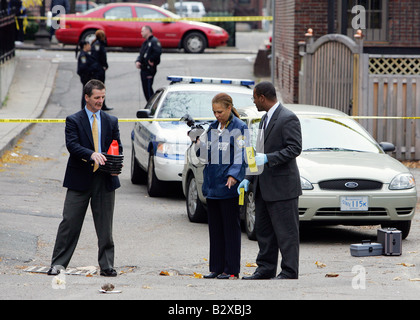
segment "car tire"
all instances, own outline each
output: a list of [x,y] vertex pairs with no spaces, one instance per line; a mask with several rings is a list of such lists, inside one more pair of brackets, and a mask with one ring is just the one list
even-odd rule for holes
[[192,32],[188,34],[187,34],[183,40],[183,47],[185,52],[188,53],[200,53],[204,52],[207,43],[206,39],[204,35],[198,32]]
[[135,152],[134,147],[132,147],[131,162],[131,182],[134,184],[145,184],[147,181],[147,175],[145,171],[141,168],[135,156]]
[[247,192],[245,196],[244,206],[245,216],[244,223],[245,221],[245,230],[249,240],[256,240],[255,221],[255,201],[253,192]]
[[164,182],[160,181],[157,177],[155,173],[154,164],[154,156],[151,154],[149,157],[148,165],[147,178],[147,190],[150,197],[157,197],[162,196],[165,192],[165,187]]
[[406,239],[408,237],[411,227],[411,221],[392,221],[394,222],[390,222],[382,223],[381,226],[383,228],[396,228],[396,229],[401,231],[402,235],[402,239]]
[[187,214],[190,222],[198,223],[207,222],[207,212],[203,204],[199,198],[196,181],[194,175],[191,174],[188,178],[187,182],[186,191],[186,198]]
[[93,43],[93,42],[96,38],[95,34],[96,30],[97,29],[91,29],[84,31],[80,38],[80,41],[87,41],[91,43]]

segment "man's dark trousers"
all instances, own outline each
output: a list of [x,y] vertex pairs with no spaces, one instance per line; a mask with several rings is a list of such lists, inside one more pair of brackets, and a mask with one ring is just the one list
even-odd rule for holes
[[143,71],[143,69],[140,73],[141,77],[143,91],[147,102],[154,93],[153,89],[154,75],[147,71]]
[[52,266],[60,266],[67,267],[77,245],[80,234],[87,209],[90,201],[96,231],[98,239],[98,260],[101,270],[110,269],[114,267],[114,244],[112,236],[112,227],[115,195],[115,191],[108,191],[106,188],[106,174],[98,170],[93,176],[92,182],[90,188],[83,192],[68,189],[64,205],[63,214],[63,219],[59,227],[56,241],[53,253]]
[[259,253],[256,260],[258,267],[256,271],[268,277],[275,277],[277,272],[278,257],[279,249],[282,255],[281,263],[282,275],[292,279],[298,279],[299,270],[299,225],[298,206],[298,198],[279,201],[264,201],[262,198],[260,188],[257,186],[257,193],[255,198],[256,210],[256,222],[255,220],[256,233],[259,246]]

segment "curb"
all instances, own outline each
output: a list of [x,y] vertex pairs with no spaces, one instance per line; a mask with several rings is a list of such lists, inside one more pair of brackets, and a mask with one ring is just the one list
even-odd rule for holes
[[[54,85],[57,71],[59,64],[51,62],[47,71],[46,69],[47,75],[46,80],[42,90],[39,96],[33,98],[36,100],[33,110],[29,111],[27,117],[30,118],[37,118],[41,117],[44,111],[47,104]],[[0,157],[2,157],[6,151],[14,147],[19,139],[20,139],[25,135],[27,131],[31,129],[34,124],[32,123],[18,123],[12,130],[8,132],[5,136],[1,137],[0,153]],[[17,64],[22,63],[21,58],[16,58],[18,59]],[[16,74],[13,76],[16,77]],[[10,87],[9,90],[10,93]]]

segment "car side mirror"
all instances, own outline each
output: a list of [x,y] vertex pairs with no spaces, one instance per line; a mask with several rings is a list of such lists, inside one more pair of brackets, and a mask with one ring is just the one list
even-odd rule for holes
[[149,118],[150,116],[150,110],[146,109],[142,109],[142,110],[137,111],[137,118]]
[[395,151],[395,147],[394,144],[393,144],[389,142],[383,142],[379,143],[379,144],[385,153],[386,152],[391,152]]

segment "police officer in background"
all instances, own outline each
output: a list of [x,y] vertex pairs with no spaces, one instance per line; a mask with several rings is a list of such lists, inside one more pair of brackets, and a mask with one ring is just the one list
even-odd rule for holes
[[151,26],[145,25],[147,26],[143,26],[141,31],[142,37],[146,39],[142,45],[140,49],[140,53],[135,63],[137,68],[141,70],[140,73],[142,84],[144,94],[147,102],[154,93],[152,86],[157,69],[157,66],[160,62],[160,57],[162,50],[160,42],[157,38],[153,36],[153,32]]
[[[105,74],[108,67],[107,59],[106,44],[106,39],[105,32],[99,28],[95,33],[96,38],[93,42],[91,46],[91,54],[99,64],[101,66],[94,72],[93,78],[102,81],[105,85]],[[104,99],[103,105],[101,110],[108,111],[114,109],[107,106]]]
[[[79,46],[76,50],[76,55],[78,60],[77,67],[77,73],[79,76],[82,84],[82,88],[84,88],[85,84],[89,81],[94,78],[94,76],[97,71],[101,67],[95,58],[90,54],[91,48],[90,42],[83,40],[79,42]],[[82,91],[81,107],[83,110],[86,104],[85,97],[84,93]],[[78,49],[80,49],[80,53],[77,57]]]

